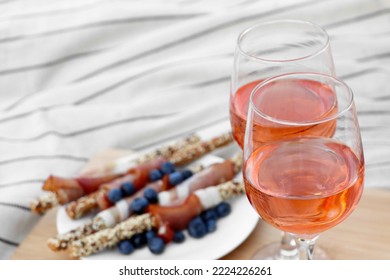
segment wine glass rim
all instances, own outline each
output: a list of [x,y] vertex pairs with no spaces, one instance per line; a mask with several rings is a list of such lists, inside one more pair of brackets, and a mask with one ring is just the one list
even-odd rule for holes
[[[291,126],[314,125],[324,123],[329,121],[334,120],[343,115],[350,110],[353,105],[354,101],[354,96],[352,91],[350,87],[346,83],[339,79],[335,77],[325,74],[320,73],[302,72],[293,72],[275,76],[267,79],[258,84],[252,91],[250,95],[250,105],[256,113],[265,119],[274,123]],[[347,103],[342,110],[340,110],[335,114],[331,115],[331,116],[314,121],[302,121],[298,122],[294,121],[282,120],[271,116],[263,112],[256,107],[253,101],[253,97],[260,87],[262,87],[277,80],[295,76],[319,76],[330,79],[343,86],[346,90],[349,96]]]
[[[329,48],[330,42],[329,36],[324,28],[319,25],[309,21],[300,20],[292,19],[285,19],[281,20],[276,20],[260,22],[242,31],[239,35],[237,41],[237,49],[241,54],[249,59],[262,62],[274,63],[278,63],[282,62],[286,63],[309,59],[320,54]],[[242,48],[241,43],[243,39],[248,33],[261,26],[272,25],[272,24],[285,23],[300,24],[309,25],[319,30],[324,34],[325,38],[325,43],[322,47],[315,51],[309,54],[302,56],[289,59],[272,59],[262,58],[258,56],[252,55],[247,52]]]

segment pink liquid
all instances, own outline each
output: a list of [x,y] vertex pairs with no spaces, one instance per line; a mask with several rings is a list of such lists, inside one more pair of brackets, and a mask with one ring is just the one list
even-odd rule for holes
[[[337,106],[335,93],[331,88],[317,81],[303,80],[283,80],[269,84],[261,90],[254,100],[257,108],[264,113],[276,119],[290,122],[317,121],[328,117],[337,112]],[[260,143],[287,138],[294,138],[298,136],[323,136],[330,137],[334,134],[336,121],[331,121],[315,125],[285,126],[265,121],[265,119],[258,118],[254,120],[253,128],[256,142]],[[247,114],[248,112],[249,98],[252,91],[262,80],[249,83],[239,88],[235,94],[231,97],[230,104],[230,117],[233,135],[238,144],[243,147]]]
[[266,222],[283,231],[299,234],[317,234],[335,226],[349,216],[361,197],[364,177],[364,162],[359,160],[353,151],[343,144],[332,139],[324,138],[302,138],[289,141],[282,141],[265,144],[256,149],[245,163],[245,169],[244,173],[246,192],[252,205]]

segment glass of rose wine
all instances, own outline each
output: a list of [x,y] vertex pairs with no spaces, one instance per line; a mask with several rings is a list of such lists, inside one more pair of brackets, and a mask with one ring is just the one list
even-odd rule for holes
[[244,180],[247,197],[254,208],[267,223],[294,236],[299,247],[301,259],[312,259],[315,242],[319,234],[339,224],[353,212],[362,194],[364,178],[364,158],[359,126],[353,99],[353,93],[345,83],[331,76],[315,73],[292,73],[280,75],[269,79],[254,88],[250,97],[244,145]]
[[[231,82],[230,107],[230,118],[233,135],[239,146],[243,149],[246,121],[250,94],[255,87],[264,80],[280,74],[295,72],[316,72],[335,76],[334,65],[329,42],[329,38],[325,30],[319,26],[310,22],[294,20],[276,20],[257,24],[245,30],[239,35],[235,52],[234,67]],[[283,234],[281,243],[272,243],[257,252],[253,259],[297,259],[298,255],[294,238],[287,234]],[[327,258],[324,252],[317,249],[317,258]],[[267,132],[264,130],[263,141],[267,143]],[[330,129],[329,134],[334,133]]]

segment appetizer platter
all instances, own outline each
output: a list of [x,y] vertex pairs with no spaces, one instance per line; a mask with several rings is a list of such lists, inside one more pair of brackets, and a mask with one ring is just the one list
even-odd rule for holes
[[46,193],[31,203],[31,207],[34,212],[41,214],[53,207],[59,205],[57,220],[58,235],[50,238],[46,244],[53,251],[67,251],[71,257],[94,259],[215,259],[221,257],[231,251],[247,238],[257,224],[258,218],[248,203],[240,177],[242,162],[241,152],[225,159],[208,154],[232,143],[231,133],[224,133],[210,138],[194,134],[149,151],[126,157],[75,178],[48,177],[43,186]]

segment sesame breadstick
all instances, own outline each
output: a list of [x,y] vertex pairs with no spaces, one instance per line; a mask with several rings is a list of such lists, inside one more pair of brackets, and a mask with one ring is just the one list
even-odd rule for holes
[[187,147],[197,143],[201,142],[201,138],[195,134],[193,134],[185,138],[157,149],[143,153],[139,155],[132,155],[128,156],[118,159],[114,162],[107,164],[101,168],[104,168],[102,169],[91,170],[87,173],[102,173],[100,172],[109,173],[123,173],[127,170],[133,168],[138,165],[148,162],[160,157],[168,159],[175,153]]
[[178,166],[184,165],[206,154],[219,148],[227,145],[233,142],[233,138],[231,133],[229,132],[216,137],[209,140],[204,141],[188,146],[174,153],[169,159],[172,163]]

